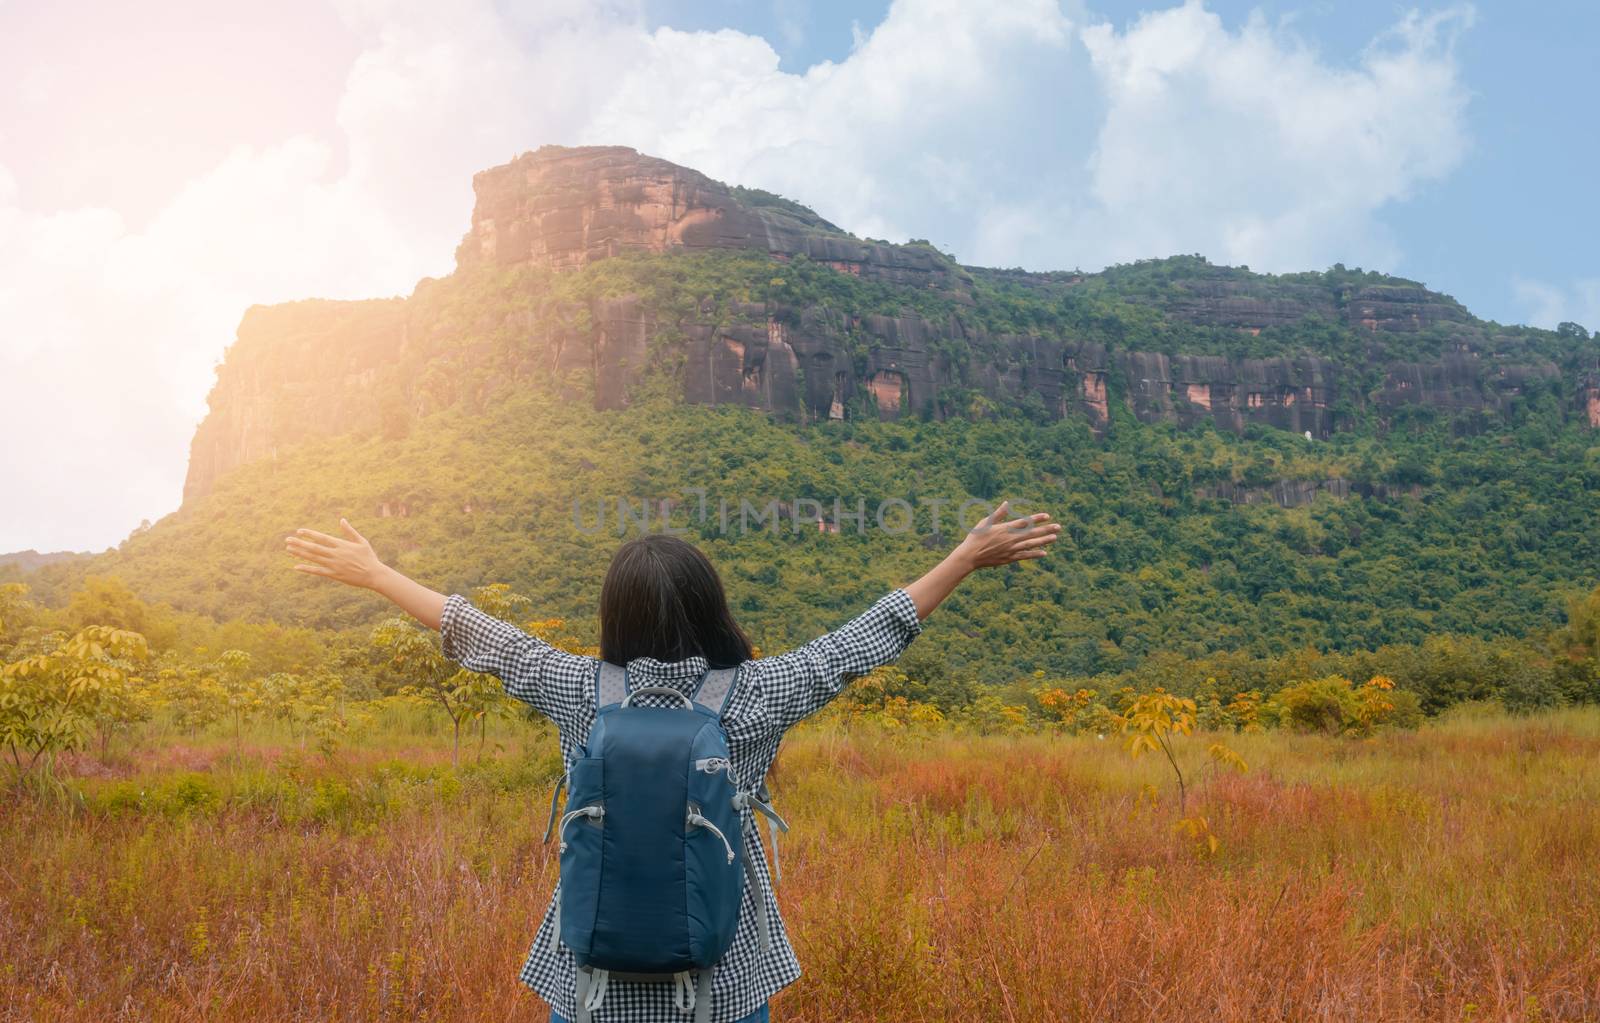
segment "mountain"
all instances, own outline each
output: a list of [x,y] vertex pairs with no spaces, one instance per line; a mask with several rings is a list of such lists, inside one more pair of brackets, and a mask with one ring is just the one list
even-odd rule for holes
[[0,553],[0,578],[11,576],[20,576],[35,571],[45,565],[58,564],[93,557],[90,552],[61,551],[44,553],[30,549],[18,552]]
[[[1125,404],[1140,421],[1210,422],[1235,434],[1256,423],[1322,439],[1369,422],[1384,425],[1419,408],[1448,416],[1460,430],[1480,431],[1531,396],[1553,395],[1577,418],[1600,427],[1599,348],[1587,338],[1481,322],[1454,300],[1402,279],[1344,269],[1273,277],[1184,257],[1116,267],[1101,273],[1033,273],[962,266],[925,242],[900,245],[854,238],[799,204],[759,190],[730,188],[697,172],[620,147],[546,147],[474,176],[476,205],[451,278],[422,281],[408,300],[295,303],[247,310],[192,445],[185,499],[206,493],[222,473],[309,437],[358,430],[399,431],[445,403],[523,378],[572,378],[563,393],[603,409],[623,408],[646,374],[665,367],[687,403],[760,407],[787,421],[812,422],[853,416],[950,418],[997,405],[1107,426],[1112,402]],[[495,380],[472,375],[493,365]]]
[[[1445,633],[1487,642],[1537,635],[1563,622],[1568,600],[1600,580],[1600,347],[1581,330],[1546,331],[1487,322],[1418,283],[1351,268],[1270,276],[1182,255],[1109,268],[1041,273],[965,266],[930,245],[854,238],[799,204],[620,148],[544,148],[474,177],[477,205],[451,275],[421,280],[408,297],[256,306],[246,310],[194,438],[183,507],[104,554],[31,572],[34,594],[60,604],[88,574],[120,576],[140,597],[223,619],[360,630],[387,614],[381,600],[291,572],[280,541],[291,528],[351,518],[397,567],[447,591],[503,580],[589,635],[602,571],[622,529],[676,501],[670,522],[702,546],[721,569],[739,620],[767,650],[801,642],[921,571],[959,532],[953,509],[1006,496],[1056,513],[1068,527],[1050,559],[979,577],[954,596],[916,655],[1000,681],[1030,671],[1083,674],[1126,669],[1159,657],[1424,644]],[[910,529],[884,528],[874,514],[900,500],[915,513]]]

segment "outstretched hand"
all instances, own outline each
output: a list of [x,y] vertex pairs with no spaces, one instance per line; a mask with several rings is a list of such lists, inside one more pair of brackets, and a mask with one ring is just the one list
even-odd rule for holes
[[286,553],[301,560],[292,568],[309,574],[323,576],[349,585],[366,588],[372,588],[385,568],[368,541],[342,517],[339,524],[345,535],[344,539],[306,528],[297,529],[294,535],[286,538]]
[[955,549],[941,563],[905,588],[915,606],[918,617],[924,620],[943,601],[966,576],[977,569],[1044,557],[1062,528],[1044,512],[1008,519],[1009,501],[1003,502],[975,526]]
[[1045,556],[1061,529],[1060,524],[1050,521],[1050,515],[1044,512],[1008,519],[1009,501],[1004,501],[974,527],[955,552],[974,568],[991,567]]

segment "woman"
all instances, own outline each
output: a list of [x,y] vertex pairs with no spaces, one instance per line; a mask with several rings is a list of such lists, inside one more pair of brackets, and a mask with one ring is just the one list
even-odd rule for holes
[[[936,567],[905,587],[891,591],[843,627],[789,652],[758,659],[729,611],[719,576],[701,552],[673,535],[650,535],[624,543],[614,556],[601,588],[601,658],[627,667],[633,687],[663,686],[688,693],[707,668],[744,666],[724,714],[732,769],[742,788],[755,788],[771,766],[783,732],[836,696],[848,678],[893,661],[921,631],[921,622],[975,569],[1043,557],[1061,528],[1043,513],[1011,519],[1004,501]],[[459,594],[442,595],[382,564],[369,543],[343,518],[344,539],[303,528],[286,541],[297,570],[374,590],[440,634],[445,656],[468,669],[498,676],[508,694],[530,704],[557,724],[564,763],[571,764],[594,719],[596,658],[567,653],[479,610]],[[747,853],[758,865],[758,891],[746,886],[734,942],[714,972],[711,1003],[717,1023],[766,1021],[769,998],[799,977],[800,969],[782,926],[756,827],[743,829]],[[519,977],[552,1006],[552,1023],[574,1017],[575,963],[566,946],[552,940],[556,903],[553,897]],[[604,1000],[605,1019],[649,1023],[682,1023],[671,984],[613,982]],[[756,897],[764,900],[771,931],[765,952],[758,943]]]

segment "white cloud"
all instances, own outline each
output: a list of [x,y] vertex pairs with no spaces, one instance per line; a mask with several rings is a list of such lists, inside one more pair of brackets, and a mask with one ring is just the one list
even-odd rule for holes
[[1513,292],[1517,302],[1526,312],[1527,323],[1552,330],[1561,322],[1576,322],[1591,331],[1600,331],[1600,278],[1575,279],[1570,285],[1561,285],[1514,276],[1512,282]]
[[1052,0],[994,5],[923,0],[897,3],[844,61],[790,76],[765,41],[731,33],[657,32],[582,132],[584,141],[622,141],[740,183],[761,185],[801,199],[857,233],[895,238],[927,236],[971,262],[1040,267],[1084,266],[1189,251],[1278,271],[1336,263],[1394,266],[1402,256],[1380,217],[1382,208],[1449,172],[1465,153],[1464,90],[1451,50],[1452,37],[1473,20],[1470,7],[1404,17],[1348,67],[1329,63],[1300,38],[1256,15],[1234,32],[1197,2],[1143,16],[1123,30],[1101,23],[1077,27]]
[[[471,174],[543,141],[572,141],[585,110],[565,92],[592,86],[605,70],[586,63],[584,45],[597,41],[615,56],[644,39],[629,10],[540,7],[537,14],[506,22],[491,6],[411,6],[352,3],[344,13],[369,43],[351,70],[339,110],[343,153],[327,140],[296,136],[269,148],[240,147],[188,182],[177,182],[170,200],[141,230],[131,231],[116,211],[96,208],[35,212],[0,161],[0,435],[28,440],[3,446],[0,469],[9,500],[0,501],[0,549],[97,549],[119,541],[143,518],[156,519],[179,504],[190,436],[203,414],[214,368],[247,306],[309,297],[356,298],[409,292],[419,276],[448,273],[471,210]],[[539,40],[538,52],[516,45],[520,33]]]
[[1129,259],[1178,251],[1201,251],[1215,260],[1277,270],[1326,266],[1337,261],[1392,267],[1400,255],[1377,215],[1381,208],[1453,169],[1465,150],[1464,93],[1450,51],[1451,33],[1472,19],[1469,9],[1424,19],[1408,15],[1391,33],[1371,45],[1354,68],[1331,67],[1302,42],[1273,28],[1257,13],[1239,32],[1229,32],[1216,15],[1194,3],[1143,17],[1121,34],[1104,24],[1087,28],[1082,36],[1108,104],[1092,165],[1101,223],[1115,235],[1091,262]]
[[[23,498],[0,503],[0,549],[104,546],[177,505],[190,435],[217,360],[246,306],[310,296],[347,297],[407,293],[420,275],[447,273],[470,211],[472,174],[544,143],[620,143],[729,179],[785,193],[862,236],[928,238],[971,262],[1041,268],[1083,266],[1183,251],[1275,270],[1344,262],[1394,266],[1401,255],[1382,224],[1382,208],[1450,170],[1464,154],[1463,90],[1449,43],[1471,11],[1405,17],[1349,67],[1331,63],[1285,30],[1256,19],[1233,31],[1197,3],[1145,16],[1119,31],[1055,0],[898,0],[841,61],[786,74],[769,42],[737,32],[648,31],[638,2],[507,4],[478,0],[444,6],[417,0],[339,0],[340,15],[362,42],[337,107],[338,139],[295,137],[265,148],[240,148],[174,189],[166,208],[137,230],[111,209],[35,210],[0,166],[0,370],[7,383],[0,432],[30,442],[5,445],[0,474]],[[1,133],[0,164],[20,159],[26,148]]]
[[828,218],[862,235],[900,239],[916,235],[955,247],[962,258],[1017,261],[1017,251],[976,252],[975,239],[988,237],[992,213],[1003,221],[1014,208],[1056,209],[1061,199],[1062,156],[1076,148],[1081,155],[1092,137],[1091,85],[1069,21],[1054,0],[1021,0],[996,6],[952,0],[895,3],[884,22],[858,39],[847,60],[821,63],[800,75],[779,72],[777,55],[765,41],[727,32],[707,36],[663,29],[651,35],[648,56],[631,66],[584,132],[584,141],[620,141],[738,183],[757,185],[806,201]]
[[0,376],[7,380],[0,432],[27,442],[5,444],[0,471],[17,499],[0,502],[0,549],[102,546],[121,538],[143,517],[155,518],[177,505],[189,436],[204,411],[214,363],[247,305],[319,295],[357,297],[388,292],[417,269],[392,219],[371,210],[363,195],[325,177],[330,154],[325,143],[298,137],[265,151],[238,148],[210,172],[188,183],[142,232],[131,233],[114,211],[90,208],[39,215],[8,203],[0,211]]

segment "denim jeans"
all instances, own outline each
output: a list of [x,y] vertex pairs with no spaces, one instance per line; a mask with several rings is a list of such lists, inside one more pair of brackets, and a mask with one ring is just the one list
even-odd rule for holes
[[[768,1005],[764,1004],[758,1009],[739,1020],[737,1023],[769,1023],[770,1018]],[[550,1023],[569,1023],[553,1010],[550,1017]]]

